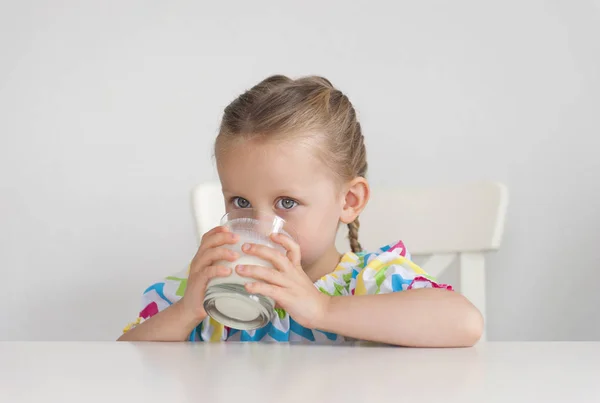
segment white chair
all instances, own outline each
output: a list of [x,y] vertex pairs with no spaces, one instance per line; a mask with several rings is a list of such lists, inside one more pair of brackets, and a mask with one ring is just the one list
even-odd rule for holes
[[[508,192],[504,184],[485,182],[465,185],[423,188],[373,188],[371,199],[360,218],[361,225],[359,233],[360,242],[366,250],[372,250],[399,239],[404,240],[412,256],[429,256],[422,268],[430,274],[437,277],[458,258],[460,265],[460,280],[459,289],[485,316],[486,296],[485,273],[485,253],[500,249],[508,200]],[[212,182],[195,186],[192,201],[198,236],[217,225],[224,212],[224,205],[219,183]],[[340,251],[348,250],[347,227],[342,225],[335,243]]]

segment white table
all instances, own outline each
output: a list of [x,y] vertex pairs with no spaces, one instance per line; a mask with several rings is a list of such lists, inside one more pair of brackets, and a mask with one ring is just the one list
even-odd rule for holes
[[322,346],[278,344],[132,343],[50,343],[0,342],[0,402],[157,402],[163,403],[272,402],[284,403],[293,402],[445,402],[600,402],[600,343],[480,343],[476,348],[435,350],[364,346]]

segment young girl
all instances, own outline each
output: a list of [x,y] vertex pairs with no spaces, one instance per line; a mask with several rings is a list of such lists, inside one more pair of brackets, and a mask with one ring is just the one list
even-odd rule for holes
[[[396,241],[370,253],[363,252],[358,240],[359,216],[368,201],[370,189],[366,179],[367,165],[364,140],[354,108],[347,97],[323,77],[308,77],[295,80],[282,76],[274,76],[266,79],[234,100],[225,110],[215,147],[215,155],[227,212],[237,209],[252,208],[272,211],[286,220],[297,232],[297,243],[286,236],[271,236],[288,251],[286,256],[271,248],[254,244],[244,244],[243,252],[270,261],[277,270],[256,266],[239,266],[235,268],[239,275],[262,280],[245,285],[249,292],[271,297],[279,307],[268,326],[252,331],[240,331],[223,326],[207,316],[203,308],[205,289],[210,278],[229,276],[230,269],[217,265],[217,261],[235,261],[238,255],[221,246],[237,243],[237,236],[221,226],[206,233],[187,271],[152,285],[143,294],[143,309],[135,322],[127,326],[120,340],[191,341],[300,341],[341,342],[347,338],[414,347],[453,347],[474,345],[481,336],[483,325],[481,313],[464,297],[452,291],[450,286],[438,284],[412,261],[402,242]],[[351,251],[341,255],[333,243],[340,223],[348,225]]]

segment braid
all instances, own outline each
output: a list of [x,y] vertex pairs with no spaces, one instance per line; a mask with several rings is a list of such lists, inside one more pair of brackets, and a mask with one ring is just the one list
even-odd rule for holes
[[358,240],[358,233],[360,226],[358,216],[354,221],[348,224],[348,236],[352,252],[355,253],[361,252],[363,250],[361,245]]

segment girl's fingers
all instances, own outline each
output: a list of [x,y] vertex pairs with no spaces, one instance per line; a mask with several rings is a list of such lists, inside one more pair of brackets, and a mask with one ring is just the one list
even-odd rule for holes
[[225,228],[225,231],[219,231],[204,237],[200,246],[200,250],[204,251],[221,246],[230,244],[234,244],[239,241],[239,236],[231,232]]
[[285,287],[287,283],[286,279],[282,273],[276,270],[267,267],[255,265],[240,265],[236,267],[237,273],[242,276],[251,278],[263,281],[270,284]]
[[254,283],[248,283],[244,286],[248,292],[252,294],[259,294],[268,297],[272,298],[274,301],[279,302],[279,298],[281,298],[283,289],[277,286],[264,283],[256,282]]
[[223,226],[217,226],[204,234],[201,239],[201,243],[203,243],[205,239],[213,235],[214,234],[222,232],[229,232],[229,229]]
[[220,265],[213,265],[215,266],[210,266],[205,268],[202,273],[203,273],[203,275],[207,281],[213,278],[218,277],[226,277],[230,275],[232,271],[230,268]]
[[286,249],[288,259],[296,266],[300,266],[301,262],[301,257],[300,246],[291,238],[283,234],[275,233],[271,235],[271,239],[276,243],[282,246]]
[[256,244],[244,244],[242,247],[242,251],[247,254],[256,256],[261,258],[273,264],[276,269],[283,272],[290,270],[290,260],[284,255],[278,251],[273,248],[264,245]]
[[239,255],[235,252],[228,249],[221,247],[206,250],[201,254],[196,262],[192,266],[191,270],[196,271],[200,270],[204,267],[212,266],[216,262],[223,260],[232,262],[238,259]]

